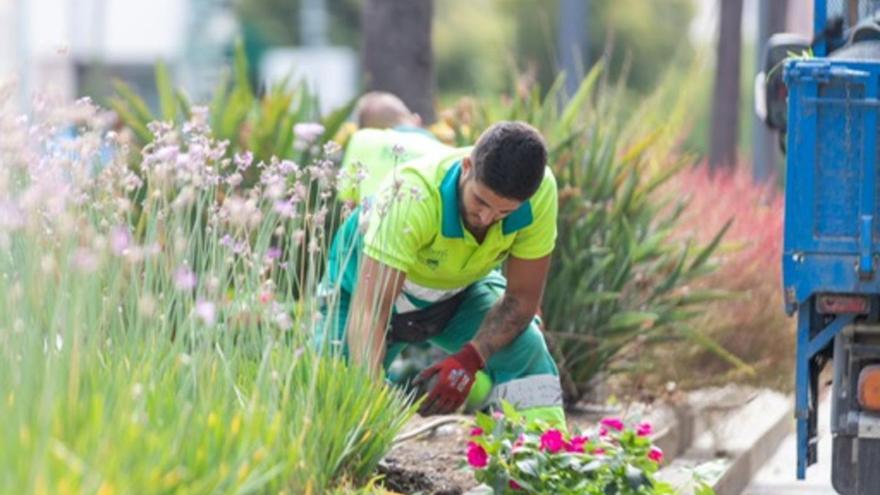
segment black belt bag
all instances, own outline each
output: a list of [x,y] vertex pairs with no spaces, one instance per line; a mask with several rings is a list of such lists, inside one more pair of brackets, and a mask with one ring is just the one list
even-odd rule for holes
[[390,330],[388,335],[390,343],[398,342],[413,343],[423,342],[442,333],[464,299],[467,288],[449,298],[430,305],[425,308],[419,310],[395,314],[391,317]]

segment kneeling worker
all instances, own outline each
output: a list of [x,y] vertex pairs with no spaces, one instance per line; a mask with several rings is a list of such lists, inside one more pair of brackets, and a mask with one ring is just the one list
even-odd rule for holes
[[[376,196],[358,209],[340,226],[332,244],[328,264],[328,282],[339,289],[326,308],[325,342],[335,342],[353,364],[363,366],[378,377],[408,343],[428,341],[452,354],[421,373],[419,379],[430,385],[420,411],[424,415],[455,412],[466,400],[480,370],[488,375],[493,385],[483,405],[497,408],[505,400],[529,417],[563,425],[562,396],[558,372],[535,318],[556,240],[557,186],[547,163],[547,148],[537,130],[521,122],[499,122],[485,131],[473,148],[456,149],[439,154],[430,154],[398,167]],[[495,269],[504,261],[506,278]]]

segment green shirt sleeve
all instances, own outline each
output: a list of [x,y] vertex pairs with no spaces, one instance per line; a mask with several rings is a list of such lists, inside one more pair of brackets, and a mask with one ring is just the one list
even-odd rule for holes
[[551,254],[554,249],[557,236],[557,218],[558,210],[557,187],[555,179],[548,167],[545,172],[545,176],[538,190],[530,200],[532,210],[533,220],[531,224],[516,233],[515,239],[510,252],[512,256],[523,259],[537,259]]
[[379,200],[370,207],[369,222],[364,238],[364,254],[382,263],[404,272],[408,272],[415,262],[419,250],[430,242],[434,232],[439,230],[439,217],[435,201],[431,201],[425,188],[410,181],[401,181],[399,185],[389,184],[379,196]]

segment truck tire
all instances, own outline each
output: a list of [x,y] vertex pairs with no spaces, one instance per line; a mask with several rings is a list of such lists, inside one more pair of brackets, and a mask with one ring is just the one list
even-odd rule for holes
[[[832,484],[835,490],[842,495],[877,495],[880,482],[880,440],[838,435],[833,440],[832,462],[836,465],[832,467]],[[852,469],[836,469],[837,466],[852,466]]]

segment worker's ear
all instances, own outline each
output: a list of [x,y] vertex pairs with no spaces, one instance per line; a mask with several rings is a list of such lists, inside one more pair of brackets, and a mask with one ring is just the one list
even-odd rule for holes
[[467,156],[462,159],[462,174],[466,176],[466,177],[470,175],[472,168],[472,162],[470,157],[468,156]]
[[416,127],[421,127],[423,124],[423,120],[421,116],[417,113],[412,113],[411,115],[412,125]]

